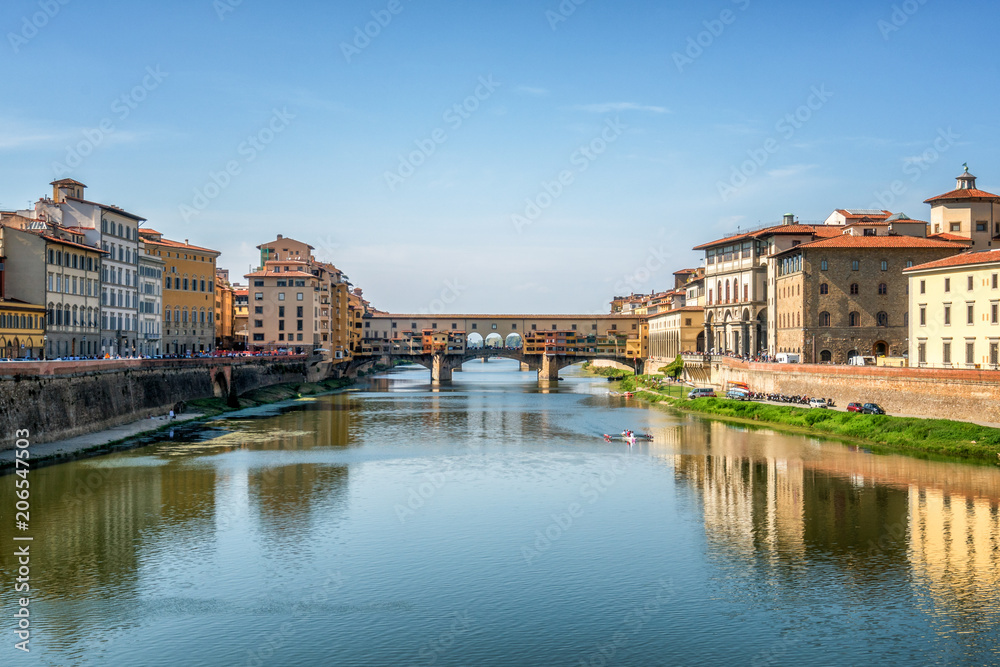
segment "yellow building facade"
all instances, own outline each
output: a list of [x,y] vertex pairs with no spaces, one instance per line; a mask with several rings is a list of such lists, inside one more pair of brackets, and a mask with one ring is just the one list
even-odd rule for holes
[[45,309],[43,305],[30,304],[14,299],[0,299],[0,357],[7,359],[29,358],[39,359],[43,357],[45,322]]
[[175,355],[196,354],[215,350],[215,305],[216,260],[221,255],[218,251],[192,245],[186,240],[182,243],[163,238],[162,234],[153,230],[139,230],[147,253],[164,260],[163,289],[163,325],[162,350],[164,354]]

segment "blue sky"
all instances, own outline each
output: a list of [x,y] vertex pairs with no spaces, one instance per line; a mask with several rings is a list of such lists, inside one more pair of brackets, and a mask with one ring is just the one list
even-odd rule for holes
[[200,0],[174,3],[64,0],[8,0],[0,9],[0,79],[6,83],[6,103],[0,111],[0,206],[19,209],[49,191],[49,181],[66,175],[88,184],[88,197],[142,214],[161,233],[223,251],[220,264],[240,276],[257,260],[255,246],[281,233],[316,245],[318,256],[338,264],[378,307],[396,312],[600,312],[614,293],[666,289],[673,270],[699,264],[692,246],[743,227],[776,221],[789,211],[804,221],[824,219],[833,209],[880,206],[926,220],[925,198],[950,190],[966,161],[984,189],[998,192],[996,4],[929,1],[811,3],[750,0],[674,3],[623,0],[434,2],[382,0],[343,3]]

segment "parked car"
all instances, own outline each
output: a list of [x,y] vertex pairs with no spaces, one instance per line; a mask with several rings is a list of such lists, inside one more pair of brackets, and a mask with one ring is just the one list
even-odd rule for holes
[[809,401],[809,408],[828,408],[829,406],[825,398],[811,398]]
[[868,414],[885,415],[886,413],[882,407],[877,404],[873,403],[865,403],[862,407],[862,414]]
[[688,397],[690,399],[702,398],[707,397],[716,397],[715,391],[710,388],[695,388],[689,392]]
[[846,411],[851,412],[862,412],[863,407],[861,403],[856,402],[852,402],[847,405]]
[[741,389],[729,389],[726,394],[726,398],[734,400],[740,400],[745,401],[749,399],[749,393]]

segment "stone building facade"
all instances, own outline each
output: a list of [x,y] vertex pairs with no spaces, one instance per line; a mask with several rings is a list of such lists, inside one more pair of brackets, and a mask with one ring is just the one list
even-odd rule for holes
[[800,354],[804,363],[845,363],[853,356],[904,356],[908,349],[907,279],[903,272],[905,268],[955,255],[963,250],[963,246],[945,241],[906,236],[866,236],[843,234],[790,248],[773,256],[768,280],[774,287],[774,320],[769,332],[769,350],[771,354],[787,352]]

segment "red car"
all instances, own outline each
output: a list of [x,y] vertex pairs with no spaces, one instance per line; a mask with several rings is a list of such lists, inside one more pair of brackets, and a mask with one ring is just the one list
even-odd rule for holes
[[846,410],[849,412],[862,412],[862,404],[856,402],[848,403]]

